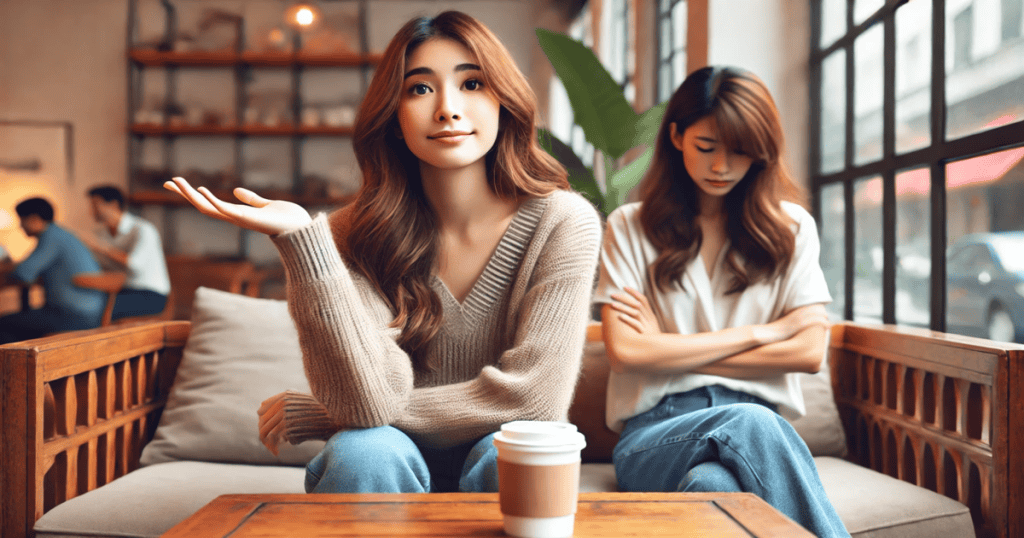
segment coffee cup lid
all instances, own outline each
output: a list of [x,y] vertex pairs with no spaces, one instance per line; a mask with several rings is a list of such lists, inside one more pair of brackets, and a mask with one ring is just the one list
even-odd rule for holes
[[495,433],[495,438],[504,443],[528,447],[563,447],[569,445],[580,445],[585,446],[585,439],[582,433],[578,432],[576,426],[567,422],[544,421],[515,421],[502,424],[500,432]]

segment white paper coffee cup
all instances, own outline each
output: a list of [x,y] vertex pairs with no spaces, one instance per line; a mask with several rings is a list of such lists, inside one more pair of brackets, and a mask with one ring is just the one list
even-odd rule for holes
[[560,422],[530,421],[516,421],[502,425],[501,431],[494,435],[494,444],[498,450],[499,496],[505,531],[509,535],[521,538],[564,538],[572,535],[577,504],[580,472],[580,452],[586,445],[585,438],[574,425]]

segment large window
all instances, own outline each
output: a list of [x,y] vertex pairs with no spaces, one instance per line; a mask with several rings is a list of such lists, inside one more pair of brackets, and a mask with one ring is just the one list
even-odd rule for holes
[[[587,166],[593,166],[595,151],[593,145],[586,141],[582,128],[574,123],[574,117],[569,98],[564,86],[558,76],[550,78],[549,97],[549,124],[552,134],[572,148],[574,152],[583,162]],[[591,11],[587,4],[569,28],[568,35],[589,47],[594,48]]]
[[675,89],[680,85],[687,74],[687,0],[659,0],[657,17],[656,30],[658,34],[658,64],[657,73],[658,85],[657,98],[658,102],[662,102],[670,98]]
[[813,0],[812,20],[810,164],[815,210],[822,236],[821,260],[835,300],[828,310],[833,318],[916,326],[1001,340],[1024,341],[1024,155],[1024,0]]

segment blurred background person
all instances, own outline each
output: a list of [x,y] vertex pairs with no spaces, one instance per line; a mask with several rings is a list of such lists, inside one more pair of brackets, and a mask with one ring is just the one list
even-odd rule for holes
[[80,238],[94,252],[104,269],[127,272],[124,288],[117,295],[111,317],[112,321],[127,317],[159,314],[165,309],[171,287],[160,234],[152,223],[125,211],[123,194],[119,188],[112,186],[97,186],[88,191],[92,214],[96,222],[102,225],[99,240],[84,235]]
[[71,281],[77,274],[100,272],[100,266],[85,245],[71,233],[53,222],[54,218],[53,206],[45,199],[36,197],[21,201],[15,209],[25,234],[38,239],[35,249],[22,262],[15,264],[9,260],[3,261],[2,274],[6,280],[26,285],[39,281],[45,292],[45,303],[41,308],[31,309],[0,317],[0,344],[41,337],[54,332],[99,328],[107,297],[102,291],[77,287]]

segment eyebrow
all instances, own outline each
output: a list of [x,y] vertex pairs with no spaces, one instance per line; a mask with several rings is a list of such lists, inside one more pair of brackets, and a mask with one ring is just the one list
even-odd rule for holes
[[696,138],[701,141],[703,141],[713,143],[717,143],[718,141],[716,138],[703,136],[697,136]]
[[[422,74],[432,75],[436,74],[433,70],[427,67],[421,67],[412,69],[405,73],[404,78],[405,79],[411,76]],[[455,72],[474,70],[481,71],[480,66],[476,64],[464,63],[465,64],[460,64],[455,67]]]

